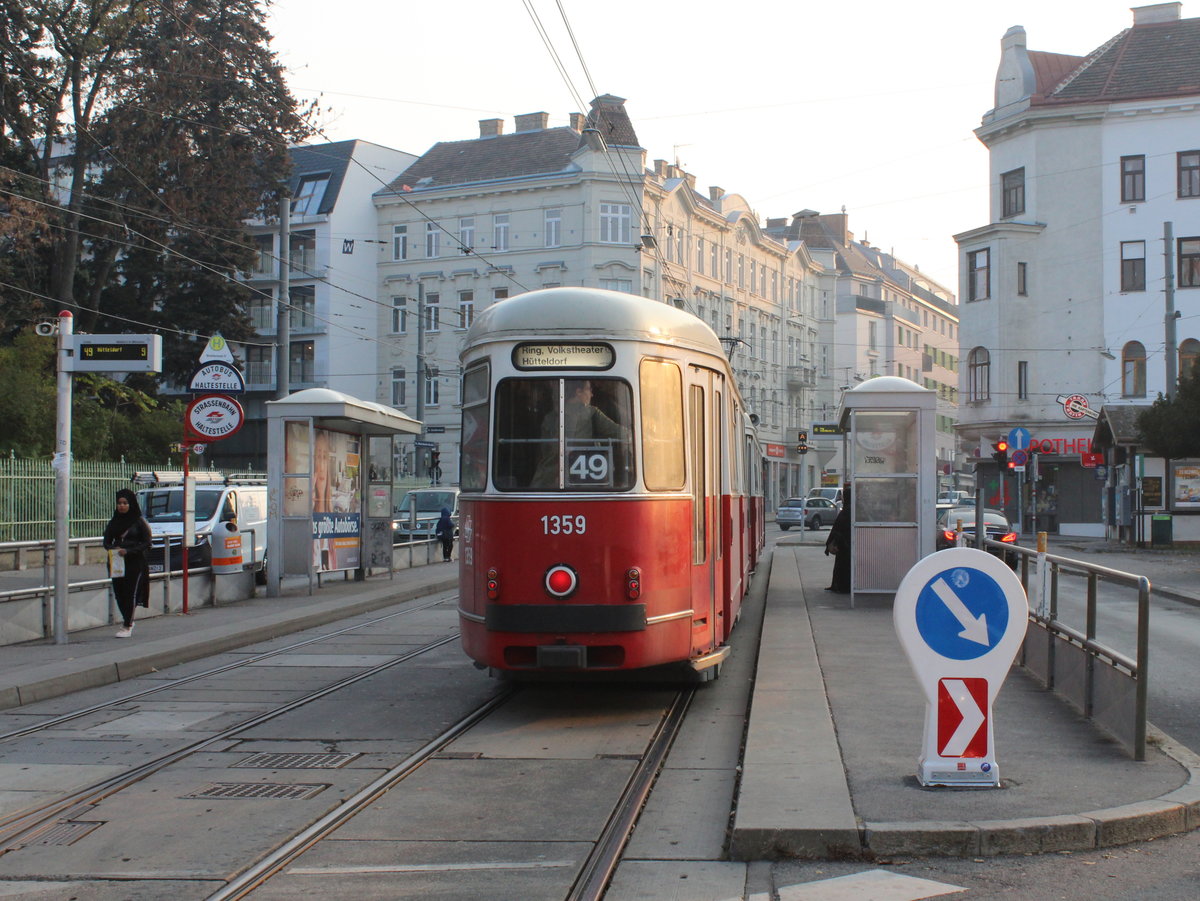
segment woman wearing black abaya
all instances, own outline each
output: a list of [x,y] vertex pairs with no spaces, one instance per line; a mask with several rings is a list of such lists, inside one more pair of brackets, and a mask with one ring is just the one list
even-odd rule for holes
[[104,531],[103,546],[111,552],[110,556],[123,561],[125,574],[112,577],[113,589],[123,621],[122,627],[115,635],[119,638],[130,638],[133,630],[135,605],[148,607],[149,593],[149,571],[145,554],[151,544],[151,530],[143,516],[135,494],[126,488],[116,493],[116,509]]
[[831,585],[826,589],[838,593],[851,593],[851,555],[852,533],[850,516],[851,504],[851,492],[848,484],[843,491],[843,505],[831,527],[825,550],[826,555],[833,554],[835,557]]

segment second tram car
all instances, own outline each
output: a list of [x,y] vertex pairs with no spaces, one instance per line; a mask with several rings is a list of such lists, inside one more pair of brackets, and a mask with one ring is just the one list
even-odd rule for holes
[[537,290],[494,304],[474,320],[462,352],[463,380],[460,546],[460,615],[463,646],[470,657],[492,670],[577,672],[641,668],[683,662],[711,677],[728,652],[727,642],[764,541],[760,450],[720,340],[701,319],[662,303],[611,291],[581,288]]

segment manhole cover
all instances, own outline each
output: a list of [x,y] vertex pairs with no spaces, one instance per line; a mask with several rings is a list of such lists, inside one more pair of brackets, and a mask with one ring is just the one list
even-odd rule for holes
[[97,822],[70,821],[55,823],[26,844],[32,844],[65,846],[70,845],[79,840],[105,823],[103,821]]
[[216,783],[182,797],[188,799],[278,799],[297,800],[311,798],[328,788],[328,784],[290,784],[268,783]]
[[240,763],[234,764],[234,768],[296,769],[317,768],[340,768],[360,755],[356,753],[312,753],[280,752],[278,753],[260,753],[252,755]]

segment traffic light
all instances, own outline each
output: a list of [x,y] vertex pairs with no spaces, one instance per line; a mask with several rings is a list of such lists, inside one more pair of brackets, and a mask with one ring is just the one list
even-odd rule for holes
[[993,445],[994,449],[993,457],[1001,471],[1009,468],[1008,453],[1008,442],[1002,439]]
[[799,430],[797,438],[797,445],[796,450],[798,454],[803,455],[807,454],[809,450],[808,441],[808,434],[807,430]]

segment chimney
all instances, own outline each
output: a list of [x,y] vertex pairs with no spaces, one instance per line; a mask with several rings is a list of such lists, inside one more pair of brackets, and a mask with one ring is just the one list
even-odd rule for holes
[[1181,17],[1181,2],[1168,2],[1145,6],[1132,8],[1134,16],[1134,26],[1179,21]]
[[654,172],[657,177],[665,179],[667,177],[668,163],[664,160],[658,159],[654,161]]
[[479,120],[480,132],[480,138],[492,137],[501,135],[503,132],[504,119],[495,118]]
[[586,126],[586,117],[584,114],[577,112],[569,113],[569,123],[571,128],[577,132],[581,133]]
[[515,133],[546,130],[548,124],[549,114],[544,112],[536,112],[534,113],[519,115],[515,116]]

